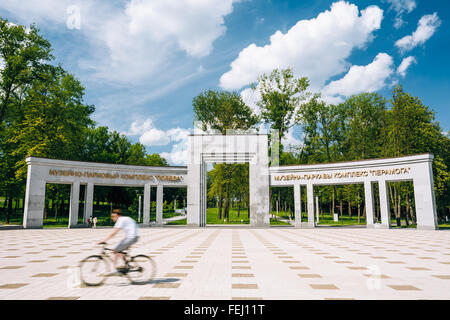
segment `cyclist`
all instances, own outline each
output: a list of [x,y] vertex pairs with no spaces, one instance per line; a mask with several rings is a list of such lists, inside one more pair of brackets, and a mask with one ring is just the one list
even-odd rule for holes
[[99,242],[99,244],[106,244],[108,240],[112,238],[121,230],[125,233],[125,238],[113,249],[114,257],[113,262],[117,271],[113,274],[120,274],[124,272],[124,267],[118,267],[118,262],[119,256],[124,263],[124,256],[125,256],[122,252],[126,250],[133,244],[137,242],[139,237],[138,232],[138,227],[136,223],[132,218],[123,216],[120,209],[114,209],[111,214],[111,219],[115,222],[114,229],[103,241]]

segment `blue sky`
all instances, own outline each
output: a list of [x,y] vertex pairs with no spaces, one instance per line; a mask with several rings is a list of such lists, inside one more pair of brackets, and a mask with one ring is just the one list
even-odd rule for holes
[[[439,0],[355,0],[351,1],[307,0],[298,1],[242,0],[124,0],[106,1],[84,0],[1,0],[0,5],[0,16],[18,24],[36,23],[45,37],[51,41],[57,62],[79,78],[86,87],[86,102],[96,106],[94,117],[98,124],[125,133],[133,141],[139,141],[146,145],[148,151],[161,153],[173,164],[182,164],[185,158],[186,136],[192,126],[192,99],[205,89],[237,90],[246,102],[257,110],[255,103],[257,97],[247,86],[261,74],[276,68],[293,67],[296,76],[308,76],[311,80],[311,90],[322,92],[325,101],[336,103],[353,94],[365,91],[378,92],[389,98],[395,82],[402,84],[406,91],[422,98],[424,103],[436,111],[436,116],[445,132],[450,128],[449,93],[450,53],[450,2]],[[287,143],[298,143],[301,138],[297,128],[288,134]]]

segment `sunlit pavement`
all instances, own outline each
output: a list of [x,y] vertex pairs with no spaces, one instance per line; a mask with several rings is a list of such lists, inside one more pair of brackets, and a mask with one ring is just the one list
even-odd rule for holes
[[[157,266],[155,279],[146,285],[131,285],[125,277],[108,278],[104,285],[97,287],[85,287],[79,284],[77,264],[86,256],[99,253],[101,248],[94,244],[103,239],[111,229],[55,229],[33,230],[0,230],[0,299],[241,299],[450,299],[450,231],[440,231],[320,228],[314,229],[273,228],[269,229],[223,228],[187,229],[178,227],[140,229],[141,239],[131,250],[131,255],[140,253],[152,256]],[[120,241],[120,236],[116,236],[112,245]]]

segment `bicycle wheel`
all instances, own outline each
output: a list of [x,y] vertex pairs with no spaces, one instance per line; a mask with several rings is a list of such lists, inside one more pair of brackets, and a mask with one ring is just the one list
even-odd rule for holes
[[80,275],[81,281],[85,284],[89,286],[97,286],[102,285],[110,271],[109,265],[107,261],[101,256],[97,255],[93,255],[86,258],[81,261],[79,266],[80,268]]
[[149,257],[145,255],[138,255],[132,257],[128,264],[128,270],[126,274],[131,283],[136,284],[145,284],[150,282],[154,278],[156,271],[156,265],[154,261]]

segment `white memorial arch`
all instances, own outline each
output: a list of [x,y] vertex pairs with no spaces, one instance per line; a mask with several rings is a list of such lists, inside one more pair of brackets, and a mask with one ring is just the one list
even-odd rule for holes
[[[77,227],[80,185],[86,185],[85,207],[83,212],[84,222],[92,215],[94,185],[134,187],[144,187],[143,226],[149,225],[150,211],[150,187],[157,187],[156,225],[162,225],[163,187],[187,187],[187,227],[206,227],[206,176],[208,163],[249,163],[250,219],[250,227],[269,227],[269,186],[289,186],[294,188],[295,226],[299,228],[315,228],[314,215],[314,186],[348,184],[364,184],[367,228],[390,228],[390,215],[387,183],[397,181],[413,181],[417,222],[417,229],[438,230],[432,170],[433,154],[424,154],[397,158],[368,160],[325,164],[268,167],[268,135],[254,135],[189,135],[188,167],[156,167],[121,165],[47,159],[31,157],[26,159],[28,166],[28,171],[23,224],[24,228],[42,228],[45,203],[45,189],[47,183],[71,184],[69,227]],[[307,221],[301,221],[301,203],[300,186],[306,186],[307,194]],[[381,223],[374,224],[374,196],[380,197]],[[379,195],[374,195],[372,185],[375,181],[379,186]]]
[[267,135],[190,135],[189,140],[188,188],[187,219],[187,226],[202,227],[206,226],[206,212],[207,208],[206,193],[206,176],[208,163],[249,163],[249,200],[250,222],[250,227],[267,227],[270,225],[269,214],[269,182],[268,159],[268,142]]

